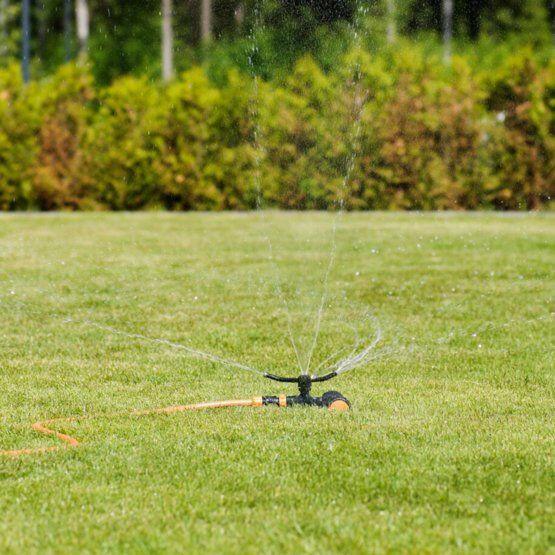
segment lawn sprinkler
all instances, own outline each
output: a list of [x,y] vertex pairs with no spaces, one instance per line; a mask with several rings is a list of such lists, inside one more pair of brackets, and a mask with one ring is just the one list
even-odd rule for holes
[[256,397],[249,399],[245,399],[205,402],[167,407],[99,415],[76,416],[51,419],[34,423],[31,427],[34,431],[46,436],[52,436],[58,439],[60,443],[51,446],[10,450],[0,450],[0,456],[16,457],[57,451],[61,448],[76,447],[82,444],[76,438],[56,430],[54,426],[66,424],[92,418],[137,417],[161,414],[168,414],[209,409],[236,407],[258,407],[274,405],[280,407],[310,406],[326,408],[331,411],[348,411],[351,403],[340,393],[336,391],[328,391],[320,397],[312,397],[311,392],[312,384],[329,380],[338,375],[337,371],[320,376],[311,376],[307,374],[302,374],[296,377],[284,377],[264,372],[264,378],[283,383],[297,383],[299,390],[299,395],[285,395]]
[[[0,449],[0,456],[16,457],[52,452],[65,448],[80,447],[81,441],[56,429],[59,425],[64,426],[84,420],[121,417],[144,417],[164,414],[166,415],[192,411],[229,408],[274,406],[281,407],[317,407],[326,408],[330,411],[349,411],[351,402],[338,391],[328,391],[319,397],[311,396],[312,384],[327,381],[352,368],[364,360],[367,354],[379,340],[379,335],[372,343],[355,355],[341,361],[334,370],[320,376],[304,374],[294,377],[281,376],[266,372],[259,374],[270,380],[282,383],[296,383],[300,392],[296,395],[261,396],[250,398],[203,402],[192,404],[143,409],[105,414],[94,414],[55,418],[36,422],[30,426],[36,432],[42,435],[56,438],[58,442],[54,445],[4,450]],[[253,369],[232,361],[226,361],[213,355],[188,348],[182,345],[160,340],[152,340],[157,342],[184,349],[200,357],[216,362],[222,362],[248,370]],[[139,334],[124,334],[137,339],[150,339]],[[115,329],[90,323],[96,327],[117,333]]]
[[350,407],[350,402],[340,393],[336,391],[329,391],[325,393],[320,397],[312,397],[311,392],[312,384],[316,382],[322,382],[327,381],[338,375],[335,371],[321,376],[310,376],[307,374],[302,374],[297,377],[285,377],[267,373],[263,375],[270,380],[285,383],[297,383],[299,390],[299,395],[294,395],[264,396],[262,399],[262,405],[277,405],[281,407],[308,406],[324,407],[329,410],[338,411],[347,411]]

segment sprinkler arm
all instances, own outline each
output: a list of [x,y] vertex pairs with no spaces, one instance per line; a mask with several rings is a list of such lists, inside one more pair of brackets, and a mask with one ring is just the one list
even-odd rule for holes
[[321,382],[326,381],[338,375],[335,371],[321,376],[313,376],[303,375],[296,377],[285,377],[276,375],[269,373],[264,373],[264,377],[265,377],[274,381],[290,383],[299,383],[300,379],[308,378],[312,383],[317,382]]

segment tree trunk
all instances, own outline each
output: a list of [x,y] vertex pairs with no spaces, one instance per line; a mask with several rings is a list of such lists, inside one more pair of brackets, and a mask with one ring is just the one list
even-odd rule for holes
[[237,27],[241,28],[244,22],[245,16],[245,7],[242,1],[241,3],[239,3],[235,10],[234,14],[235,20]]
[[8,50],[8,41],[7,22],[7,18],[8,0],[0,0],[0,58],[7,56]]
[[201,0],[201,39],[203,43],[209,43],[212,39],[212,0]]
[[76,19],[77,35],[79,43],[79,52],[81,56],[85,56],[87,52],[90,28],[89,19],[89,9],[87,0],[76,0],[75,8],[76,14]]
[[443,55],[445,63],[449,64],[451,60],[452,48],[453,22],[453,0],[442,0],[443,24],[443,35],[444,53]]
[[45,4],[45,0],[37,3],[36,17],[37,23],[38,46],[39,52],[44,52],[46,48],[47,30],[47,16]]
[[172,17],[172,0],[162,0],[162,74],[163,80],[167,82],[172,79],[174,75],[173,58],[173,40]]
[[72,49],[72,13],[71,0],[64,0],[63,27],[64,35],[64,39],[65,61],[67,62],[71,59]]
[[31,32],[30,9],[30,0],[23,0],[22,3],[22,73],[24,82],[27,83],[30,78],[30,42]]
[[394,43],[396,39],[396,13],[395,0],[386,0],[387,6],[387,43],[390,44]]
[[466,8],[467,24],[469,36],[472,40],[477,40],[479,36],[480,32],[480,18],[482,9],[480,0],[468,0],[468,7]]

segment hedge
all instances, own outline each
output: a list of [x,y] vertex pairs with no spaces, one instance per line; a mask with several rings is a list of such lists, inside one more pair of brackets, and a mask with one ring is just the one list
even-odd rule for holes
[[200,66],[188,71],[166,86],[136,77],[124,77],[105,88],[96,87],[87,66],[65,65],[49,78],[23,85],[16,65],[0,70],[0,210],[127,210],[150,209],[189,210],[251,209],[260,205],[292,209],[326,209],[342,205],[349,209],[535,209],[549,207],[554,190],[555,63],[538,61],[530,50],[509,57],[498,67],[482,70],[465,57],[455,58],[450,68],[414,47],[404,47],[392,54],[375,57],[363,52],[352,52],[334,72],[324,73],[311,58],[302,58],[288,77],[278,82],[265,82],[231,71],[222,87],[214,85]]

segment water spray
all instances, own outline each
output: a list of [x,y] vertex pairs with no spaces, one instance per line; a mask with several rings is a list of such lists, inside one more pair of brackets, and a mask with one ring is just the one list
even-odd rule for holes
[[[266,372],[262,372],[247,366],[220,358],[212,354],[198,351],[186,346],[165,340],[129,333],[88,321],[79,322],[136,339],[149,341],[176,348],[183,349],[199,358],[234,366],[257,373],[270,380],[282,383],[297,383],[299,395],[285,395],[256,397],[245,399],[217,401],[105,414],[72,416],[51,419],[34,423],[30,426],[34,431],[43,435],[54,437],[60,441],[57,445],[9,450],[0,450],[0,456],[17,457],[57,451],[61,449],[78,447],[82,444],[78,439],[54,429],[55,425],[95,419],[121,417],[141,417],[211,409],[241,407],[261,407],[273,405],[279,407],[319,407],[334,411],[346,411],[350,409],[350,401],[337,391],[328,391],[318,398],[311,395],[312,384],[327,381],[362,364],[393,352],[387,349],[373,357],[369,357],[370,352],[381,339],[381,333],[379,329],[372,343],[357,351],[361,341],[357,341],[353,350],[348,356],[335,363],[320,376],[303,373],[295,377],[281,376]],[[541,317],[517,321],[521,322],[534,322],[553,317],[554,312]],[[506,327],[518,320],[513,319],[497,326],[491,324],[490,328]],[[438,339],[436,343],[453,338],[453,333],[446,337]]]
[[[350,403],[347,398],[337,391],[328,391],[319,397],[311,396],[312,383],[328,381],[340,374],[339,369],[320,376],[304,374],[294,377],[281,376],[266,372],[260,374],[270,380],[282,383],[296,383],[299,390],[298,395],[284,395],[255,397],[248,399],[240,399],[197,403],[193,404],[106,414],[74,416],[57,418],[36,422],[31,425],[31,429],[40,434],[57,438],[60,442],[56,445],[33,448],[26,448],[10,450],[0,450],[0,456],[16,458],[26,455],[34,455],[56,451],[63,449],[80,447],[81,442],[74,437],[56,430],[55,425],[94,419],[122,417],[135,417],[222,408],[241,407],[262,407],[266,406],[289,407],[316,407],[325,408],[330,411],[346,411],[350,409]],[[215,355],[203,356],[208,354],[198,351],[194,351],[196,356],[214,361]],[[176,347],[182,347],[191,352],[190,348],[160,340],[154,340]],[[150,339],[138,334],[133,334],[136,338]],[[238,365],[244,369],[253,370],[249,367]],[[218,359],[219,363],[224,360]]]

